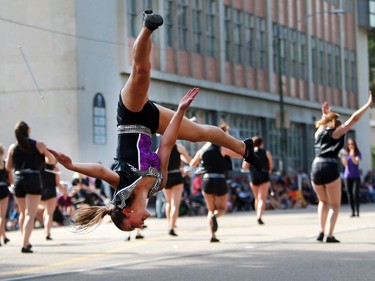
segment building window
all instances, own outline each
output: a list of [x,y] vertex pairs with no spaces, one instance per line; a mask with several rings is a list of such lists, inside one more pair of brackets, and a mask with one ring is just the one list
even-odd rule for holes
[[127,4],[128,22],[128,33],[129,37],[131,37],[136,38],[137,36],[137,16],[136,1],[134,0],[130,0],[126,2]]
[[317,75],[317,71],[318,53],[316,40],[314,37],[311,39],[312,57],[312,75],[313,81],[314,83],[318,83]]
[[244,24],[245,32],[244,30],[245,36],[244,35],[245,41],[245,57],[246,65],[250,66],[254,66],[254,48],[255,40],[254,35],[255,35],[254,31],[255,23],[254,16],[250,14],[245,14],[245,19]]
[[327,78],[327,85],[330,87],[334,86],[333,85],[333,67],[332,52],[332,48],[333,50],[332,44],[328,43],[327,42],[326,50],[327,60],[326,60]]
[[173,5],[174,1],[172,0],[165,0],[165,6],[164,4],[165,9],[164,14],[164,25],[166,30],[165,35],[166,33],[166,46],[171,48],[175,47],[174,44],[174,34],[173,25],[175,12],[174,14],[173,9]]
[[268,132],[267,137],[268,137],[267,146],[270,151],[272,155],[275,170],[276,169],[280,169],[281,163],[282,163],[281,150],[280,145],[281,147],[281,136],[280,129],[276,128],[276,125],[275,120],[269,120]]
[[203,53],[203,49],[202,42],[203,44],[202,24],[202,0],[195,0],[192,12],[193,18],[193,51],[197,53],[201,54]]
[[281,41],[279,36],[279,32],[278,30],[279,26],[278,25],[274,23],[272,27],[273,27],[273,66],[274,72],[279,74],[281,73],[281,69],[279,69],[279,68],[280,60],[279,62],[280,45]]
[[232,43],[231,37],[233,30],[231,19],[231,13],[232,9],[229,5],[225,5],[224,8],[224,30],[225,50],[225,57],[226,61],[231,61],[232,59],[232,54],[231,41]]
[[345,48],[344,55],[345,73],[345,89],[346,91],[350,91],[351,89],[351,73],[350,75],[351,70],[350,68],[349,51],[346,49]]
[[152,11],[153,7],[152,2],[151,0],[143,0],[143,9],[141,10],[151,9]]
[[275,43],[274,46],[274,72],[280,74],[286,75],[286,69],[287,69],[286,65],[287,61],[286,54],[286,34],[288,30],[283,27],[283,26],[277,24],[273,24],[273,33],[274,37],[273,38]]
[[216,38],[215,34],[216,28],[215,29],[216,23],[215,25],[216,13],[216,1],[214,0],[206,0],[208,1],[204,1],[206,5],[206,10],[205,8],[206,14],[206,38],[207,44],[206,48],[206,53],[208,56],[215,57],[216,55]]
[[300,33],[299,49],[298,56],[299,54],[300,70],[300,78],[304,80],[307,80],[307,61],[306,63],[307,57],[306,39],[306,35],[302,33]]
[[187,0],[179,0],[177,3],[177,10],[178,30],[179,45],[178,49],[181,50],[187,51],[188,49],[188,30],[187,17],[188,7]]
[[322,40],[318,40],[318,46],[319,50],[318,59],[318,76],[319,82],[321,85],[325,85],[325,72],[324,63],[325,59],[324,48],[324,43]]
[[102,145],[106,144],[106,110],[105,101],[103,96],[101,93],[97,93],[94,97],[93,104],[93,132],[94,144],[98,144]]
[[[267,139],[265,143],[272,155],[275,170],[276,169],[282,169],[285,171],[297,171],[297,169],[304,167],[306,170],[306,163],[311,163],[312,154],[313,149],[313,145],[308,142],[304,141],[307,129],[304,124],[295,123],[291,122],[290,127],[287,131],[287,138],[285,142],[286,147],[284,148],[288,152],[283,156],[285,152],[281,151],[282,147],[281,140],[281,131],[276,126],[275,120],[268,120]],[[313,135],[311,133],[311,138]]]
[[334,6],[338,6],[339,5],[339,1],[341,0],[327,0],[324,2],[326,2]]
[[[205,110],[193,108],[188,108],[187,113],[186,111],[185,116],[189,118],[194,117],[196,118],[198,124],[203,124],[218,125],[217,122],[217,112],[215,111],[209,110],[207,109]],[[204,142],[192,142],[188,141],[184,143],[184,145],[190,155],[195,155],[195,154],[204,144]]]
[[256,24],[257,33],[257,51],[258,55],[257,59],[257,64],[258,68],[263,69],[265,69],[266,65],[266,52],[267,48],[266,43],[266,38],[265,29],[266,25],[265,20],[264,18],[259,18],[258,16],[257,21],[257,26]]
[[356,55],[354,51],[351,51],[350,54],[350,59],[351,67],[350,65],[351,73],[351,89],[353,93],[356,93],[357,91],[357,68]]
[[298,38],[298,34],[296,30],[289,30],[291,34],[290,43],[290,51],[291,67],[290,74],[292,77],[299,78],[299,74],[298,67],[299,66],[298,61],[298,51],[299,47]]
[[341,88],[341,80],[340,75],[341,71],[340,70],[341,66],[340,59],[340,50],[339,46],[336,45],[334,48],[335,55],[334,60],[335,58],[334,68],[335,66],[335,87],[337,88]]
[[288,156],[288,160],[287,162],[288,168],[296,169],[303,166],[303,150],[305,142],[304,143],[303,136],[304,136],[303,131],[303,124],[291,123],[290,127],[288,130],[287,148]]
[[242,10],[234,9],[233,14],[233,36],[234,48],[233,52],[234,62],[239,64],[243,64],[243,38],[242,34],[243,18],[243,14]]
[[280,49],[281,40],[280,40],[278,28],[280,27],[278,25],[274,23],[272,27],[273,27],[273,68],[275,73],[279,74],[281,73],[281,69],[279,68],[280,62],[279,57],[281,52]]
[[370,27],[375,28],[375,2],[374,0],[370,0],[369,3],[369,21]]

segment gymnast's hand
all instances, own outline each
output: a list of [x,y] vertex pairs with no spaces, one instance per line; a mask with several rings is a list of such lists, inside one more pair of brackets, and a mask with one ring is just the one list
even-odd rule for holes
[[181,100],[179,104],[179,108],[180,110],[184,110],[188,108],[193,101],[196,96],[199,92],[199,88],[193,88],[189,90]]
[[322,113],[323,117],[330,112],[331,112],[331,108],[329,106],[327,101],[325,101],[322,105]]
[[58,152],[49,148],[47,148],[50,153],[53,154],[57,161],[61,164],[66,168],[69,169],[73,167],[72,161],[70,157],[64,154]]

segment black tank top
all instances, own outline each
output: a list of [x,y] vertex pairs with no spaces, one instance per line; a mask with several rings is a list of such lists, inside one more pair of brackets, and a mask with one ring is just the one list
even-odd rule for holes
[[212,144],[202,153],[201,165],[206,173],[224,173],[226,169],[226,163],[224,158],[221,153],[220,148],[221,147],[214,144]]
[[[117,147],[115,159],[125,161],[138,169],[142,169],[141,164],[140,164],[144,155],[145,150],[147,154],[151,154],[152,146],[152,140],[138,133],[122,133],[118,135]],[[117,125],[141,125],[147,127],[153,135],[157,131],[159,124],[159,110],[150,100],[146,103],[140,112],[133,112],[128,110],[123,103],[120,94],[117,111]]]
[[17,143],[16,145],[13,154],[13,164],[15,171],[18,171],[26,169],[30,169],[36,171],[40,171],[44,170],[45,164],[45,160],[44,155],[39,152],[36,146],[36,141],[32,139],[26,139],[30,146],[31,150],[31,152],[30,153],[22,151],[18,145]]
[[[265,171],[269,171],[269,164],[266,152],[267,151],[261,148],[257,148],[253,150],[255,154],[260,160],[262,165],[262,171],[267,172]],[[251,168],[250,166],[252,172],[256,170],[252,165]]]
[[177,145],[175,144],[171,152],[171,153],[168,166],[168,171],[177,170],[179,170],[181,163],[180,154],[177,148]]
[[341,138],[337,139],[332,138],[332,134],[334,130],[335,129],[329,128],[327,128],[316,137],[314,146],[315,148],[315,156],[318,157],[333,158],[337,158],[340,151],[344,146],[344,142],[345,136],[344,134]]
[[50,170],[51,171],[54,169],[54,165],[50,164],[45,164],[45,171],[44,169],[42,173],[43,185],[43,189],[52,189],[56,188],[56,178],[54,173],[47,171],[46,170]]

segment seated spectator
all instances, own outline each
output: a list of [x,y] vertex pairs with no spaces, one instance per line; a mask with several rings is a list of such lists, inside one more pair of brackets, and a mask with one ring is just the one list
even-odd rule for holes
[[192,185],[192,189],[191,198],[195,200],[199,200],[203,202],[204,202],[204,200],[202,192],[202,183],[203,175],[202,173],[198,173],[194,175],[194,177]]
[[372,171],[368,171],[368,172],[364,178],[363,187],[364,187],[367,189],[363,192],[365,192],[365,195],[368,201],[373,202],[375,202],[375,192],[374,187],[375,179],[374,175]]
[[63,191],[63,193],[58,197],[57,202],[58,207],[63,215],[66,217],[68,217],[73,219],[74,217],[74,206],[71,198],[68,192],[68,190],[66,187]]
[[268,207],[272,209],[287,209],[292,206],[292,204],[286,187],[283,180],[279,178],[279,180],[275,182],[271,182],[271,190],[269,198],[269,205]]
[[73,189],[70,196],[73,200],[73,203],[77,201],[77,207],[82,207],[83,205],[96,206],[104,206],[105,204],[104,200],[94,187],[90,185],[90,181],[88,177],[83,175],[79,175],[79,177],[75,177],[72,182]]
[[19,226],[18,222],[19,218],[19,214],[18,205],[15,203],[13,206],[9,219],[7,222],[7,230],[19,230]]
[[304,200],[305,198],[307,204],[312,204],[317,205],[318,203],[317,197],[315,192],[313,190],[310,183],[310,180],[303,180],[302,183],[302,195],[304,196]]

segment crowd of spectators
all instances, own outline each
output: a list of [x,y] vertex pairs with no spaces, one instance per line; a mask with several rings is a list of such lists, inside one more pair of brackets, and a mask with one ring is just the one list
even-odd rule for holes
[[[58,192],[58,205],[54,214],[54,226],[68,224],[74,217],[74,211],[83,206],[102,206],[109,203],[111,194],[110,187],[104,183],[95,179],[90,178],[84,175],[75,174],[70,182],[62,181],[65,187],[64,192]],[[286,173],[282,174],[275,168],[271,174],[271,181],[269,194],[266,203],[266,210],[300,208],[306,208],[308,205],[317,205],[317,198],[312,188],[308,174],[301,169],[297,173],[289,174]],[[254,210],[253,204],[254,200],[252,196],[251,191],[247,184],[248,176],[238,171],[233,173],[228,182],[229,191],[228,202],[228,212],[245,211]],[[185,182],[180,215],[204,215],[205,208],[201,191],[201,174],[197,173],[198,174],[190,173],[185,174]],[[360,192],[360,199],[362,203],[375,203],[375,170],[366,173],[362,180]],[[18,221],[18,212],[17,205],[12,195],[11,196],[8,203],[6,231],[19,230]],[[160,217],[165,217],[165,213],[160,209],[164,208],[163,200],[163,196],[159,196],[160,204],[155,204],[156,199],[151,201],[150,208],[155,208],[155,216]],[[42,217],[43,209],[43,205],[40,205],[36,219],[35,227],[43,227],[43,221]],[[347,203],[345,188],[343,184],[343,203]]]

